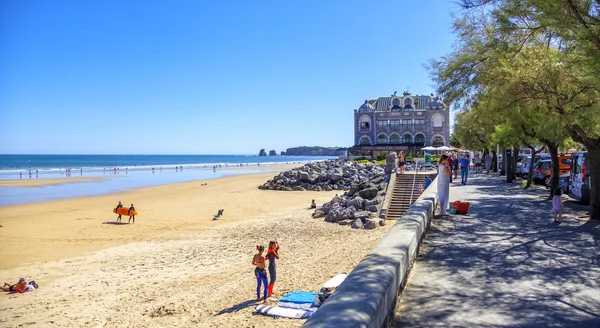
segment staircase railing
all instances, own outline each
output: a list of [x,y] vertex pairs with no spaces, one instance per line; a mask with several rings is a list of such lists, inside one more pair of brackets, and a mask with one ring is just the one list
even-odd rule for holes
[[415,160],[415,167],[413,179],[413,183],[412,185],[410,198],[409,203],[409,207],[412,203],[413,197],[414,195],[416,179],[417,173],[419,169],[418,161],[417,163]]

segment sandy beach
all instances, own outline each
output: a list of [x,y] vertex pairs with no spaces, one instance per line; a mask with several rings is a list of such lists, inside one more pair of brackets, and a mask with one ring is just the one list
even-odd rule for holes
[[[251,262],[257,244],[265,244],[274,239],[281,243],[281,259],[278,263],[278,281],[275,288],[274,299],[291,290],[318,291],[323,283],[337,273],[350,271],[383,235],[389,226],[374,230],[354,230],[347,227],[312,219],[307,208],[313,198],[319,203],[331,200],[336,192],[282,192],[257,190],[257,186],[274,176],[273,172],[142,188],[117,194],[14,206],[0,207],[0,271],[2,282],[14,282],[21,276],[36,280],[41,289],[31,293],[1,296],[0,305],[0,326],[15,327],[20,325],[43,326],[122,327],[186,327],[192,325],[202,327],[298,327],[304,320],[270,318],[254,313],[256,283]],[[111,211],[119,200],[126,206],[133,202],[139,213],[134,224],[115,224],[116,216]],[[220,207],[226,210],[223,218],[215,222],[211,219]]]

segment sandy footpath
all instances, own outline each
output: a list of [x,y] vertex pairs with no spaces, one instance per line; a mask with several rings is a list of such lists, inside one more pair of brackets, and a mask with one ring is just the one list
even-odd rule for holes
[[[0,269],[0,279],[10,283],[22,276],[36,280],[41,288],[35,292],[15,295],[0,295],[0,327],[36,326],[87,327],[279,327],[298,327],[304,320],[270,318],[254,313],[256,283],[251,262],[257,244],[267,244],[270,239],[277,239],[281,244],[281,259],[278,263],[278,282],[275,288],[275,298],[293,290],[317,291],[324,282],[339,272],[349,272],[383,235],[389,226],[371,231],[353,229],[312,219],[307,206],[313,198],[322,203],[331,199],[335,192],[282,192],[257,190],[257,186],[275,174],[267,173],[144,188],[119,194],[0,208]],[[116,225],[111,210],[120,199],[126,206],[133,202],[140,213],[135,224]],[[211,221],[218,208],[225,208],[225,215],[220,221]]]

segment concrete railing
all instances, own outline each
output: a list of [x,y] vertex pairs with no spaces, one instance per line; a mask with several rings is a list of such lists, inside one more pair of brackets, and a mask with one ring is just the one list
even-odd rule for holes
[[396,174],[395,172],[390,174],[390,176],[386,190],[386,195],[385,195],[381,206],[379,218],[386,219],[387,217],[387,209],[389,208],[389,204],[391,200],[394,189],[396,182]]
[[393,326],[394,314],[398,299],[404,286],[411,266],[416,256],[423,237],[433,216],[436,202],[437,190],[436,185],[438,180],[434,180],[432,184],[417,200],[402,217],[390,229],[380,241],[353,270],[335,292],[302,327],[309,328],[326,328],[334,327],[339,328],[370,327],[376,328]]

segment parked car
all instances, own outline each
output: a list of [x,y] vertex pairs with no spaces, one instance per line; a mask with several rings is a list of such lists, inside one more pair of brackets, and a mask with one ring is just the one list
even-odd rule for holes
[[[525,178],[528,176],[529,172],[529,167],[531,160],[531,156],[529,156],[524,158],[518,163],[517,164],[517,173],[516,171],[517,176],[521,176],[521,177]],[[534,160],[534,167],[542,160],[550,160],[550,156],[546,154],[541,154],[536,156]]]
[[534,168],[532,179],[532,181],[536,184],[542,184],[548,186],[549,186],[550,182],[551,168],[551,160],[541,160]]
[[577,152],[572,154],[572,162],[570,173],[571,174],[569,189],[569,196],[579,201],[584,204],[590,204],[590,196],[592,183],[596,183],[591,180],[589,168],[590,168],[589,161],[589,157],[587,156],[587,152]]
[[[550,159],[544,159],[539,162],[535,168],[532,179],[534,183],[538,184],[542,184],[549,187],[552,176],[552,171],[551,167],[552,163]],[[559,167],[559,179],[566,176],[570,173],[571,167],[571,154],[558,155]]]

